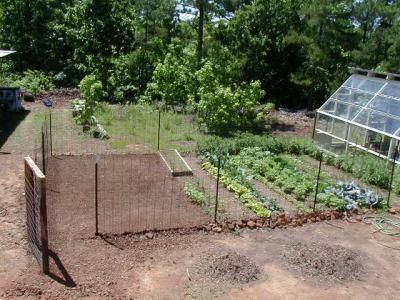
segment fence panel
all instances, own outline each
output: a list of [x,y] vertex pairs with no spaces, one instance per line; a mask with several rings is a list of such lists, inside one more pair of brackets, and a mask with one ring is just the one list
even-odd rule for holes
[[46,183],[45,176],[30,157],[25,157],[25,190],[27,225],[28,243],[34,255],[45,274],[49,273],[48,243],[47,222],[46,193]]
[[[159,154],[144,154],[142,155],[117,155],[101,157],[98,167],[98,209],[99,233],[113,233],[136,232],[182,228],[188,228],[206,224],[212,220],[198,205],[191,202],[187,196],[184,189],[186,177],[174,177],[168,169]],[[95,166],[92,171],[95,172]]]

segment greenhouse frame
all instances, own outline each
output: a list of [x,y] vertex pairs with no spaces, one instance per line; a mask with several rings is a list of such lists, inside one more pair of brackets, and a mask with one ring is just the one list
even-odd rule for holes
[[313,138],[323,149],[335,154],[340,154],[352,148],[360,149],[380,157],[394,160],[400,164],[398,149],[400,138],[400,75],[388,73],[384,73],[352,68],[351,75],[329,99],[317,110],[314,127]]

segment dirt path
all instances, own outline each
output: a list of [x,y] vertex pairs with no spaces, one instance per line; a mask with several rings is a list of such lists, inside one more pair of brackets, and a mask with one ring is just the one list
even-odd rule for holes
[[22,181],[23,181],[22,169],[23,155],[0,155],[0,245],[0,291],[2,290],[26,270],[26,268],[35,263],[32,257],[28,254],[28,250],[25,235],[25,212]]

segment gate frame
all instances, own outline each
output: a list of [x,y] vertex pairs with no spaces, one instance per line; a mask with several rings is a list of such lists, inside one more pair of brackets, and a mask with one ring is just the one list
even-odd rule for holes
[[[39,185],[40,197],[38,203],[40,216],[39,220],[40,224],[40,245],[37,245],[38,250],[41,252],[41,261],[37,260],[41,267],[43,274],[49,274],[49,260],[48,237],[47,214],[46,187],[46,178],[43,173],[30,157],[24,157],[25,175],[25,186],[28,180],[30,185],[33,189],[33,195],[32,204],[35,200],[36,196],[35,192],[36,190],[35,182],[34,178],[37,178],[36,185],[40,184]],[[26,209],[29,209],[28,201],[30,201],[28,193],[25,193],[26,204]],[[29,223],[27,218],[28,241],[31,248],[32,247],[31,242],[29,239]],[[34,213],[31,212],[31,217]],[[29,173],[29,176],[26,174]]]

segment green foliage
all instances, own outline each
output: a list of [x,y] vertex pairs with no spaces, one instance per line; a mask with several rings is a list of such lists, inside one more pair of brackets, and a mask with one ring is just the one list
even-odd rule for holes
[[16,74],[10,75],[4,75],[2,82],[3,86],[19,87],[26,92],[34,95],[48,91],[54,88],[54,85],[51,77],[47,75],[40,71],[34,70],[29,70],[20,75]]
[[85,101],[81,112],[78,117],[79,119],[78,121],[83,125],[88,125],[92,123],[92,118],[94,114],[99,101],[103,100],[106,94],[105,93],[102,85],[100,81],[96,79],[96,77],[92,75],[88,75],[83,78],[80,84],[80,89],[83,97]]
[[261,88],[259,82],[252,82],[248,85],[240,85],[235,87],[225,86],[221,85],[215,74],[211,63],[206,63],[202,69],[197,72],[197,76],[200,84],[200,100],[196,107],[199,114],[199,122],[207,126],[208,129],[217,131],[227,129],[248,127],[252,126],[256,115],[256,106],[265,93]]
[[219,154],[227,154],[234,155],[239,153],[244,148],[258,147],[264,151],[269,151],[273,153],[286,153],[298,155],[301,154],[310,153],[312,149],[317,149],[314,145],[311,140],[302,138],[283,136],[278,137],[267,135],[257,135],[246,133],[236,135],[230,138],[226,138],[215,136],[205,140],[201,141],[197,144],[197,150],[198,154],[205,155],[208,153]]
[[[137,104],[122,105],[118,104],[114,105],[110,105],[107,103],[100,103],[95,114],[98,119],[113,139],[127,141],[127,144],[144,144],[145,147],[152,147],[157,150],[158,124],[159,111],[153,106],[145,103]],[[205,138],[196,125],[193,120],[193,116],[180,113],[175,113],[172,111],[161,111],[161,118],[160,141],[160,149],[177,149],[182,152],[193,151],[196,145],[195,141],[199,141]]]
[[[229,174],[222,170],[220,170],[220,182],[229,190],[234,193],[239,200],[248,208],[254,212],[257,216],[266,218],[271,216],[271,211],[265,207],[265,205],[255,197],[251,190],[238,182],[238,181],[232,178]],[[217,176],[218,170],[214,165],[209,162],[205,162],[202,166],[204,170],[205,170],[215,177]]]
[[[321,151],[309,139],[292,137],[277,137],[265,135],[261,136],[252,134],[239,134],[230,138],[226,138],[214,136],[210,138],[200,141],[197,145],[196,150],[198,154],[209,157],[211,155],[238,155],[242,149],[258,147],[261,151],[268,151],[274,154],[284,154],[282,153],[297,155],[306,154],[316,159],[320,159]],[[387,160],[381,159],[360,151],[355,151],[357,152],[336,156],[326,153],[322,154],[325,163],[336,167],[351,174],[366,183],[386,189],[389,187],[391,170]],[[399,194],[400,188],[399,169],[396,167],[393,186],[393,190]],[[272,177],[275,177],[279,174],[273,174]]]
[[[298,0],[283,1],[279,0],[217,0],[213,1],[175,0],[148,1],[144,0],[89,0],[79,1],[65,0],[2,0],[0,4],[0,47],[14,49],[16,53],[2,60],[2,66],[6,72],[23,72],[30,69],[54,75],[54,82],[59,86],[69,85],[76,86],[85,75],[94,74],[98,77],[111,102],[136,102],[149,86],[148,98],[184,103],[189,99],[197,105],[202,98],[214,104],[213,93],[221,96],[223,104],[234,100],[241,101],[241,93],[247,93],[251,82],[260,82],[260,89],[267,91],[266,95],[257,100],[273,102],[279,106],[315,108],[328,96],[348,74],[347,66],[354,66],[398,73],[400,66],[399,54],[400,6],[398,1],[366,0],[342,0],[338,1]],[[217,84],[203,91],[194,75],[196,70],[200,70],[207,62],[211,64]],[[190,48],[191,60],[171,50],[177,42],[184,48]],[[179,15],[183,12],[194,12],[193,19],[186,20]],[[236,121],[223,116],[224,124]],[[258,120],[264,119],[260,114]]]
[[194,203],[198,205],[202,206],[206,204],[206,196],[205,194],[195,182],[191,182],[189,181],[185,183],[184,190],[185,192],[191,200]]
[[158,64],[153,74],[152,80],[149,84],[146,92],[146,96],[153,100],[163,101],[165,105],[182,104],[186,104],[189,98],[195,94],[195,63],[194,65],[195,55],[193,47],[191,46],[185,48],[174,43],[170,48],[170,53],[168,53],[162,63]]

